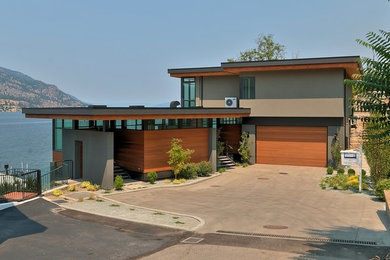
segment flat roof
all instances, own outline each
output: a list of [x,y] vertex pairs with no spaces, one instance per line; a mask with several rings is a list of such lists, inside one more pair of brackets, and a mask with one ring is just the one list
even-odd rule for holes
[[213,76],[234,75],[238,75],[241,73],[250,72],[269,71],[292,70],[330,69],[334,69],[338,68],[345,69],[350,78],[353,74],[359,74],[361,70],[361,65],[359,62],[359,56],[340,56],[338,57],[329,57],[311,58],[291,59],[260,61],[228,62],[222,62],[220,67],[181,68],[168,69],[168,73],[173,77],[180,77]]
[[166,108],[118,107],[107,107],[102,106],[98,107],[75,107],[53,108],[23,108],[21,113],[24,113],[26,118],[36,118],[59,119],[86,120],[112,120],[149,119],[175,119],[206,118],[219,118],[248,117],[250,113],[250,108],[203,108],[199,107],[193,108]]

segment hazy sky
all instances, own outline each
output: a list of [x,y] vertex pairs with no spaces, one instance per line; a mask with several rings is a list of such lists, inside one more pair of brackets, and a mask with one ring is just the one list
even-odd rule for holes
[[301,58],[312,57],[356,55],[371,56],[371,52],[354,41],[358,38],[364,39],[366,32],[382,29],[390,31],[390,3],[386,0],[296,0],[218,1],[208,0],[184,1],[149,1],[45,0],[27,1],[11,0],[0,0],[0,66],[19,71],[39,80],[56,85],[63,90],[88,103],[116,105],[145,104],[152,105],[179,99],[180,79],[170,78],[167,72],[167,68],[207,66],[217,66],[228,58],[237,57],[240,51],[254,47],[258,34],[274,34],[275,40],[287,47],[286,59],[297,56]]

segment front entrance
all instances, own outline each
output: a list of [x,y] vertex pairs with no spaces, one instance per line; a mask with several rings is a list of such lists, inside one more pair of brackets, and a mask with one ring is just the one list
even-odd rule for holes
[[256,162],[262,164],[290,165],[301,166],[311,166],[326,167],[327,163],[327,127],[313,127],[291,126],[257,126],[256,141]]
[[82,179],[83,177],[83,142],[81,141],[75,141],[75,177],[78,179]]

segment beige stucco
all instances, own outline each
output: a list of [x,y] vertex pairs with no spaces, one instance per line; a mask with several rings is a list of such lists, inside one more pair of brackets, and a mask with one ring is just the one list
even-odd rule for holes
[[[240,99],[240,107],[251,108],[251,116],[255,116],[259,117],[264,116],[283,117],[287,116],[306,117],[344,117],[344,71],[341,69],[334,69],[330,70],[281,71],[265,72],[247,73],[240,76],[251,76],[255,77],[255,99],[248,100]],[[230,96],[239,97],[239,76],[215,76],[213,77],[203,77],[203,107],[224,107],[224,98]]]

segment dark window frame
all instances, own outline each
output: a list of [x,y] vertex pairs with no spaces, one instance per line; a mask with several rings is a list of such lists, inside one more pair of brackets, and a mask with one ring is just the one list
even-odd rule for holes
[[[240,99],[255,99],[255,77],[240,77]],[[248,88],[249,88],[249,90],[245,89]]]
[[[196,77],[184,77],[186,78],[181,78],[181,101],[182,107],[196,107]],[[193,97],[192,99],[191,94],[193,91]],[[193,87],[193,89],[191,92],[191,87]],[[193,83],[193,85],[190,84]],[[188,95],[185,94],[189,93],[188,94]]]

